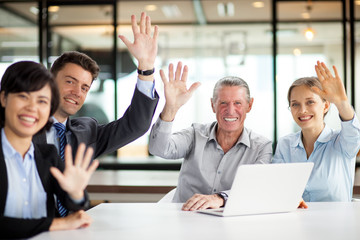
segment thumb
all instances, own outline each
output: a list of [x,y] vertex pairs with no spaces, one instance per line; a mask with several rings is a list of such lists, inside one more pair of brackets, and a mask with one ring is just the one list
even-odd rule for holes
[[131,44],[131,43],[125,36],[121,35],[119,35],[119,37],[128,48]]
[[193,83],[189,89],[188,92],[189,90],[190,94],[193,94],[195,91],[201,84],[200,82],[195,82],[197,83]]
[[58,182],[59,183],[63,181],[64,177],[64,176],[60,170],[55,167],[52,167],[51,166],[50,171],[53,176]]

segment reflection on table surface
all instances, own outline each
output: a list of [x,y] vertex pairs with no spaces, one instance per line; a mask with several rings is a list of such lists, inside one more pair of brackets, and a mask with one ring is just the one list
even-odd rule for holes
[[181,211],[181,204],[171,203],[167,204],[147,203],[113,203],[101,204],[88,211],[94,221],[90,228],[68,231],[48,232],[38,235],[34,239],[93,239],[167,239],[182,239],[275,239],[280,240],[285,239],[300,240],[324,239],[328,240],[337,239],[359,239],[360,202],[350,202],[346,203],[337,202],[333,203],[309,203],[309,209],[301,209],[288,213],[268,214],[231,217],[218,217],[192,212]]

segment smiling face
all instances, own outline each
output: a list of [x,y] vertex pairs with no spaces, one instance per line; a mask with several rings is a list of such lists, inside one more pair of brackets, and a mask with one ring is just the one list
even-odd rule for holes
[[252,97],[248,103],[247,98],[247,94],[245,88],[237,86],[224,86],[219,88],[217,98],[212,100],[212,107],[213,111],[216,115],[216,117],[218,124],[217,134],[225,134],[223,135],[231,134],[236,135],[238,138],[241,134],[244,126],[245,119],[247,114],[251,109],[253,101]]
[[83,104],[86,98],[88,92],[92,83],[92,77],[91,73],[85,70],[81,66],[72,63],[68,63],[59,71],[55,77],[56,82],[57,82],[60,94],[60,103],[59,107],[54,116],[59,122],[63,122],[70,116],[75,114],[79,111]]
[[4,130],[9,140],[17,137],[26,138],[30,138],[30,142],[32,137],[32,136],[45,126],[50,116],[51,98],[51,90],[48,84],[41,89],[37,91],[29,92],[9,93],[6,97],[4,92],[1,92],[1,104],[5,109],[5,119]]
[[318,129],[322,129],[324,125],[324,115],[329,109],[330,105],[328,101],[324,101],[321,97],[313,92],[309,87],[303,85],[301,86],[297,86],[292,89],[290,96],[290,107],[293,118],[302,130],[308,130],[312,129],[314,130]]

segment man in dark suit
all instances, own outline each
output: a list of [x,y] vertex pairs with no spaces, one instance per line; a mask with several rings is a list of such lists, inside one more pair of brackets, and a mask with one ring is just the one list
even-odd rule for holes
[[[156,25],[153,36],[151,36],[151,22],[149,17],[142,12],[139,27],[137,24],[135,16],[131,16],[132,27],[134,38],[134,42],[132,43],[122,35],[119,36],[131,53],[138,61],[138,78],[131,104],[121,118],[108,124],[100,125],[95,118],[83,117],[69,119],[69,117],[77,113],[82,106],[93,81],[98,76],[99,68],[95,61],[86,55],[78,52],[67,52],[61,55],[54,63],[51,69],[59,88],[60,96],[60,103],[59,107],[53,116],[54,124],[59,123],[63,124],[66,128],[65,134],[67,143],[71,145],[73,149],[73,153],[76,153],[78,145],[82,142],[94,149],[93,159],[102,154],[112,152],[136,139],[141,136],[149,129],[156,106],[159,98],[154,88],[154,64],[157,53],[157,44],[158,28]],[[59,150],[60,144],[57,130],[54,126],[45,134],[39,134],[34,137],[33,141],[39,143],[46,143],[54,144]]]

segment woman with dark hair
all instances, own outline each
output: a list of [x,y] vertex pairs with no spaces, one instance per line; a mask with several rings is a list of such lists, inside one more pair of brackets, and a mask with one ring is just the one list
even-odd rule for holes
[[[279,140],[274,158],[272,163],[307,162],[314,162],[314,167],[303,195],[303,199],[307,202],[324,201],[351,201],[353,187],[355,167],[356,155],[360,147],[360,126],[359,121],[352,107],[349,103],[344,86],[339,76],[336,68],[333,67],[335,74],[334,77],[324,63],[317,62],[315,68],[318,78],[314,77],[301,78],[295,81],[289,89],[288,94],[289,107],[294,120],[301,129],[299,132],[285,136]],[[325,124],[324,118],[329,110],[331,103],[335,105],[338,110],[341,121],[341,130],[334,130]],[[307,207],[301,203],[299,207]]]
[[[15,63],[8,67],[1,80],[0,99],[1,104],[0,111],[0,124],[1,128],[0,141],[0,238],[20,238],[29,237],[44,231],[74,229],[91,225],[91,219],[82,209],[88,207],[89,201],[85,189],[90,177],[98,165],[98,160],[89,165],[93,151],[90,147],[85,153],[85,144],[80,145],[73,165],[71,150],[69,146],[65,149],[65,170],[64,164],[57,153],[55,146],[44,144],[33,144],[32,139],[33,135],[51,125],[49,118],[57,109],[59,102],[59,93],[53,77],[46,68],[36,62],[24,61]],[[74,212],[63,218],[55,218],[56,213],[54,196],[65,205],[65,207]]]

